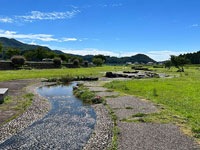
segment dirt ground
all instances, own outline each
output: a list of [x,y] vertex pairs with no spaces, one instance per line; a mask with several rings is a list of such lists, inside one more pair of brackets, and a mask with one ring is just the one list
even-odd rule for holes
[[15,102],[17,101],[19,96],[26,94],[26,92],[24,88],[32,83],[34,83],[39,81],[41,80],[35,79],[27,79],[25,80],[16,80],[0,82],[0,88],[8,88],[8,96],[12,96],[11,97],[13,101],[14,102],[8,103],[6,103],[0,104],[0,125],[5,121],[9,119],[17,113],[20,111],[18,110],[13,109],[13,107],[18,104]]

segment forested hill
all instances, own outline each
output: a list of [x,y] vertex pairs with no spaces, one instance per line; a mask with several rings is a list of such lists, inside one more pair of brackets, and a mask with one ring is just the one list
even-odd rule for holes
[[200,51],[192,53],[190,53],[179,55],[187,58],[188,58],[192,64],[200,64]]
[[[53,52],[57,54],[64,54],[62,51],[58,50],[51,50],[50,48],[38,45],[32,45],[24,43],[21,42],[14,39],[4,38],[6,37],[0,37],[0,43],[2,44],[4,52],[9,49],[19,49],[21,52],[21,54],[28,53],[28,51],[34,51],[36,48],[41,47],[46,50],[50,52]],[[132,62],[132,63],[136,62],[141,63],[156,62],[156,61],[147,56],[143,54],[139,54],[129,57],[120,57],[122,58],[115,57],[105,56],[106,58],[106,62],[104,63],[111,64],[125,64],[127,62]],[[87,61],[92,62],[92,60],[94,56],[92,55],[88,55],[84,56],[71,54],[68,53],[64,53],[71,57],[77,57],[82,58]]]
[[125,64],[127,62],[132,62],[132,63],[136,62],[141,63],[156,62],[156,61],[146,55],[142,54],[138,54],[130,57],[120,57],[122,58],[114,57],[109,57],[108,55],[106,62],[107,63],[113,64],[111,63]]
[[[4,50],[11,49],[20,49],[22,51],[28,50],[32,50],[38,47],[39,47],[39,45],[35,45],[27,44],[21,42],[14,39],[4,38],[6,37],[0,37],[0,42],[2,45]],[[51,50],[47,47],[42,47],[45,48],[47,50]]]

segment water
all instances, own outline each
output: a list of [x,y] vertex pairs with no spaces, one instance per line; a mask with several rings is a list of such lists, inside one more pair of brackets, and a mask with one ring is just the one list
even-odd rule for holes
[[41,120],[36,122],[16,135],[12,137],[0,145],[0,149],[18,149],[22,150],[33,149],[64,149],[75,150],[82,149],[89,139],[90,136],[94,129],[96,117],[95,111],[88,105],[83,104],[80,100],[75,97],[72,92],[73,86],[77,83],[72,83],[68,85],[61,85],[47,86],[37,89],[37,92],[42,96],[46,98],[51,102],[52,108],[50,112]]

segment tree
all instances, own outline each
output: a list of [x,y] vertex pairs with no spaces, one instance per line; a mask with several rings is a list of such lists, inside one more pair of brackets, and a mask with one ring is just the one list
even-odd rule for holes
[[78,59],[76,59],[73,61],[73,65],[77,67],[78,67],[80,63]]
[[104,61],[100,58],[93,58],[93,64],[95,64],[97,66],[102,66],[103,62]]
[[10,58],[15,55],[19,55],[20,54],[20,50],[18,49],[8,49],[5,54],[6,54],[7,57]]
[[41,47],[37,47],[34,52],[34,56],[35,60],[40,61],[43,59],[48,57],[48,52],[45,48]]
[[171,55],[171,59],[170,59],[172,64],[177,68],[178,68],[179,73],[180,72],[184,72],[184,66],[185,64],[189,64],[190,61],[188,61],[190,60],[184,57]]
[[26,60],[31,61],[35,59],[35,53],[32,51],[28,51],[23,54],[26,59]]
[[1,43],[0,44],[0,55],[4,56],[2,55],[3,49],[3,47]]
[[166,68],[170,69],[172,65],[171,61],[169,60],[167,61],[165,61],[164,64],[165,68]]
[[89,66],[89,62],[88,61],[84,61],[84,67],[88,67]]
[[98,58],[102,59],[103,63],[107,62],[106,61],[106,56],[102,55],[98,55],[94,56],[94,58]]
[[61,60],[61,58],[60,57],[56,57],[53,59],[53,63],[58,67],[60,67],[62,63]]

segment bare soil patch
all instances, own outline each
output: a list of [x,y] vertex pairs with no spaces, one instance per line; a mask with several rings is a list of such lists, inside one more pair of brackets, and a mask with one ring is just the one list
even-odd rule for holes
[[0,82],[0,88],[9,88],[8,95],[10,98],[10,100],[9,101],[2,104],[0,104],[0,125],[4,122],[12,117],[21,111],[22,110],[19,110],[17,106],[23,99],[23,98],[19,96],[21,96],[27,93],[24,88],[31,84],[32,83],[38,82],[41,80],[37,79],[28,79],[24,80],[15,80]]

